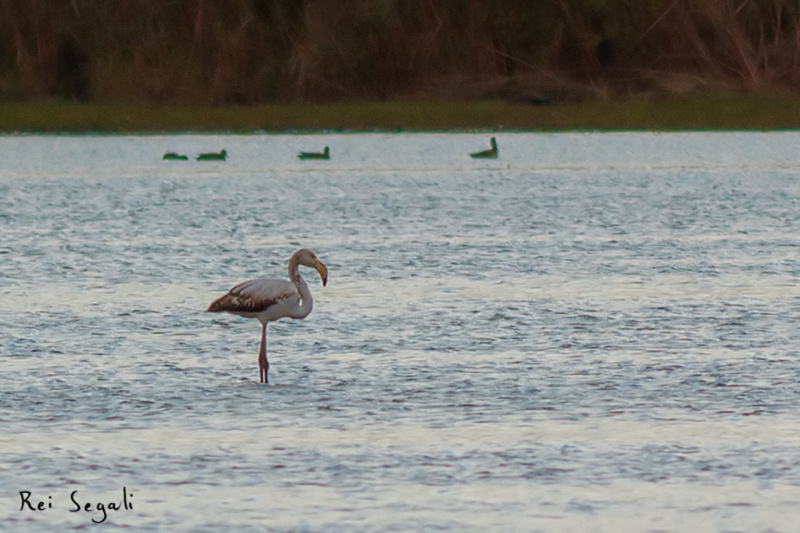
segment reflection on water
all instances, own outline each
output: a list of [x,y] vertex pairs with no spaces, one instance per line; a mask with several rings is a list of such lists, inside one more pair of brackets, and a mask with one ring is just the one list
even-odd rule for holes
[[[0,137],[0,354],[4,368],[0,377],[1,529],[34,531],[90,527],[98,511],[71,512],[70,492],[92,502],[118,501],[123,487],[132,494],[133,510],[109,511],[104,527],[142,530],[375,531],[408,530],[497,531],[791,530],[800,512],[798,317],[798,133],[632,134],[500,134],[501,159],[473,162],[466,154],[486,136],[461,134],[280,136]],[[317,303],[308,319],[270,325],[271,385],[258,385],[259,324],[239,317],[203,314],[208,303],[238,280],[285,273],[287,257],[298,247],[311,247],[330,268],[328,287],[306,275]],[[162,162],[163,152],[197,153],[225,148],[228,162]],[[331,161],[298,162],[296,152],[319,145],[331,146]],[[54,504],[51,510],[20,510],[19,490]]]

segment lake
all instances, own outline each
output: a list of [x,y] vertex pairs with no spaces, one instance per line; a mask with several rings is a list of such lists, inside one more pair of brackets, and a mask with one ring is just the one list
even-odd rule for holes
[[[166,531],[507,531],[792,531],[800,518],[800,241],[800,132],[586,133],[498,133],[499,159],[474,161],[466,154],[488,148],[489,133],[268,135],[0,136],[0,487],[0,531],[82,531],[102,521],[104,530]],[[269,325],[270,384],[259,384],[257,359],[261,328],[256,320],[204,312],[210,303],[240,281],[266,276],[287,277],[287,258],[300,247],[312,248],[330,270],[326,288],[314,270],[301,269],[316,302],[306,320],[282,320]],[[319,151],[330,146],[330,161],[300,161],[299,151]],[[196,154],[225,148],[228,161],[194,161]],[[190,155],[189,161],[162,161],[168,150]]]

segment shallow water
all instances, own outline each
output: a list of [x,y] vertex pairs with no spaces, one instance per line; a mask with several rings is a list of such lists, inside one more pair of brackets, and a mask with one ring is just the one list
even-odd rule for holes
[[[0,530],[62,531],[92,527],[100,510],[73,512],[72,492],[79,503],[120,503],[124,486],[133,508],[107,512],[104,528],[143,531],[793,531],[800,516],[800,368],[798,227],[800,223],[800,133],[499,134],[500,159],[473,161],[465,154],[488,147],[487,134],[400,134],[92,137],[0,136],[0,425]],[[285,274],[287,257],[299,247],[311,247],[330,268],[325,289],[313,270],[304,273],[316,300],[308,319],[270,324],[270,383],[259,385],[256,359],[261,328],[253,320],[203,313],[210,302],[240,280]],[[228,162],[160,161],[166,150],[193,154],[222,148],[230,154]],[[297,152],[331,146],[331,161],[298,161]],[[45,503],[43,511],[21,510],[20,490]]]

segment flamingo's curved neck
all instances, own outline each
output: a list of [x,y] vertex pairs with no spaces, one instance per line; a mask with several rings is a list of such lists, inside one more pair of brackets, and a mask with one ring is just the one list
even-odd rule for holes
[[305,281],[301,276],[299,272],[299,263],[294,256],[290,259],[288,268],[290,281],[296,286],[301,298],[301,304],[292,310],[290,317],[301,319],[307,317],[311,312],[313,308],[313,298],[309,289]]

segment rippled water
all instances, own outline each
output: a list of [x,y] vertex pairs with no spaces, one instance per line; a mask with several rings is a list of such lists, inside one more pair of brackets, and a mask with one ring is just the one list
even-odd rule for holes
[[[488,134],[429,134],[86,137],[0,136],[0,487],[0,529],[11,531],[83,530],[103,518],[99,510],[74,512],[73,496],[80,504],[121,503],[123,486],[133,508],[109,512],[103,528],[142,531],[792,531],[800,517],[800,305],[798,243],[800,220],[800,133],[498,134],[501,156],[497,161],[473,161],[465,154],[488,147]],[[258,384],[258,322],[203,312],[211,301],[240,280],[285,274],[287,257],[299,247],[311,247],[330,268],[325,289],[313,270],[305,273],[317,301],[309,318],[270,325],[270,385]],[[231,155],[227,162],[161,162],[166,150],[193,154],[222,148]],[[333,160],[300,162],[295,154],[330,145]],[[20,491],[30,491],[29,503],[44,502],[42,512],[22,505]]]

